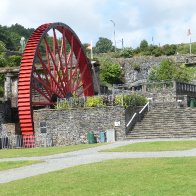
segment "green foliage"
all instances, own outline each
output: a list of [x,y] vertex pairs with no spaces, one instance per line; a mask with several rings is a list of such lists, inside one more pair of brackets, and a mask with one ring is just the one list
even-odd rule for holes
[[98,53],[105,53],[109,52],[113,50],[112,41],[106,38],[100,37],[97,43],[96,42],[96,46],[95,51]]
[[108,96],[91,96],[84,98],[76,98],[64,99],[57,103],[56,108],[57,109],[68,109],[72,108],[91,107],[97,107],[112,106],[110,105],[117,106],[123,106],[126,108],[130,106],[144,106],[147,101],[145,97],[137,94],[133,94],[129,95],[121,95],[111,96],[114,98],[110,99],[112,98]]
[[152,52],[152,54],[156,57],[160,56],[164,53],[163,52],[162,48],[159,47],[155,48]]
[[129,58],[133,57],[133,49],[131,48],[123,48],[125,49],[121,50],[119,55],[120,57]]
[[125,108],[128,108],[130,106],[142,106],[146,104],[147,102],[146,98],[143,96],[136,94],[133,94],[129,95],[119,95],[115,96],[115,105],[124,105]]
[[100,78],[102,82],[105,82],[111,84],[118,83],[120,79],[119,79],[120,77],[122,72],[121,71],[121,66],[118,64],[113,63],[111,59],[109,58],[101,58],[100,61],[101,66],[100,67]]
[[21,56],[17,56],[15,55],[6,57],[4,53],[3,52],[0,56],[0,67],[5,67],[7,66],[12,67],[19,66],[21,62]]
[[163,53],[168,56],[170,55],[174,55],[176,52],[177,46],[173,44],[169,45],[170,44],[167,44],[162,47],[163,49]]
[[0,55],[0,67],[5,67],[7,64],[6,58],[4,56]]
[[3,41],[0,41],[0,54],[5,51],[6,51],[6,47]]
[[[178,45],[177,46],[177,53],[180,54],[189,54],[190,52],[190,44],[180,44]],[[196,54],[196,42],[195,42],[191,44],[191,48],[192,54]]]
[[160,65],[161,66],[152,68],[148,77],[149,82],[150,81],[154,81],[171,80],[175,80],[183,82],[187,82],[191,81],[194,77],[195,69],[193,68],[188,68],[183,65],[179,65],[169,60],[163,60],[160,64]]
[[4,43],[6,48],[9,49],[14,50],[15,49],[14,46],[12,39],[11,41],[10,33],[7,29],[7,27],[2,27],[0,24],[0,40]]
[[59,103],[55,106],[55,109],[66,109],[70,108],[70,105],[68,100],[66,99],[65,99]]
[[103,97],[99,96],[90,96],[92,97],[87,97],[85,104],[86,107],[99,107],[104,105],[103,102]]
[[140,43],[140,50],[143,51],[147,51],[148,49],[148,42],[146,40],[142,40]]
[[13,51],[19,51],[20,47],[20,41],[21,37],[25,37],[26,41],[29,38],[32,33],[34,29],[33,28],[29,29],[24,28],[22,25],[16,24],[14,25],[10,26],[12,27],[2,26],[0,24],[0,40],[3,41],[7,49]]
[[9,57],[8,58],[8,64],[10,67],[19,66],[20,66],[21,60],[21,56],[18,56],[14,55]]
[[132,64],[132,68],[136,71],[139,71],[140,69],[140,65],[135,63],[136,64]]

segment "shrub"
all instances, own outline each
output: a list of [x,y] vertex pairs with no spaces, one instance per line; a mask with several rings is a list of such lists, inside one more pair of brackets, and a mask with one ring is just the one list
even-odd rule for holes
[[14,56],[10,56],[8,59],[8,65],[12,67],[19,66],[20,66],[21,60],[21,56],[20,56],[12,55]]
[[85,99],[81,97],[81,101],[79,98],[70,98],[69,100],[65,99],[61,100],[56,106],[56,109],[67,109],[71,108],[88,107],[100,107],[112,105],[120,106],[124,106],[126,108],[130,106],[144,106],[147,101],[145,97],[140,95],[134,94],[130,94],[132,95],[117,95],[111,98],[111,96],[96,96],[86,97],[86,100],[87,101],[83,102]]
[[104,105],[103,102],[103,97],[99,96],[90,96],[92,97],[87,97],[85,105],[87,107],[99,107]]
[[115,98],[115,105],[122,105],[126,107],[124,108],[128,108],[130,106],[141,106],[145,105],[145,104],[147,101],[145,97],[140,95],[134,94],[130,94],[132,95],[117,95]]
[[6,59],[4,57],[0,56],[0,67],[5,67],[7,63]]
[[124,48],[124,49],[120,51],[120,57],[129,58],[133,57],[133,50],[130,48]]
[[104,59],[100,59],[101,66],[100,67],[100,76],[101,82],[105,82],[109,84],[113,84],[118,82],[120,80],[121,72],[122,72],[121,67],[119,64],[116,64],[112,62],[112,59],[108,58],[102,58]]
[[139,71],[140,69],[140,65],[138,64],[133,64],[132,67],[135,71]]

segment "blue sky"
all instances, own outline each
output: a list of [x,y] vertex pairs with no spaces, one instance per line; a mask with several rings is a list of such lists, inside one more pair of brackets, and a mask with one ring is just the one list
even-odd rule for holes
[[115,21],[115,28],[117,47],[121,47],[122,43],[121,41],[123,38],[125,47],[136,47],[140,44],[141,40],[146,39],[150,45],[153,39],[154,44],[160,45],[176,43],[177,44],[190,42],[187,32],[190,27],[192,35],[191,36],[192,42],[196,41],[196,0],[35,0],[31,1],[25,0],[1,0],[0,13],[0,24],[9,26],[12,24],[18,23],[28,28],[35,28],[44,23],[53,22],[62,22],[70,26],[76,33],[79,37],[82,43],[90,43],[91,39],[94,46],[99,37],[104,37],[114,41],[114,25],[110,20]]

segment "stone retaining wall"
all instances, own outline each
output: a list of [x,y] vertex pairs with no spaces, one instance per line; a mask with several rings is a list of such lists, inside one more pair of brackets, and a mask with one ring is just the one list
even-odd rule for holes
[[[117,107],[110,107],[83,108],[64,110],[42,110],[34,111],[34,127],[36,139],[36,146],[40,146],[47,145],[47,144],[43,142],[49,142],[45,140],[49,138],[51,143],[51,139],[54,146],[62,145],[67,145],[84,143],[88,143],[87,136],[88,132],[92,131],[99,143],[99,135],[100,131],[106,131],[109,129],[114,129],[116,134],[116,140],[121,140],[125,138],[125,112],[124,108],[119,106]],[[114,125],[120,123],[117,127]]]
[[[129,87],[131,87],[135,82],[137,86],[138,81],[139,82],[147,79],[149,72],[150,74],[150,69],[154,66],[158,66],[161,62],[162,61],[167,59],[171,60],[176,61],[176,56],[162,56],[158,57],[148,56],[139,56],[141,57],[127,58],[126,59],[122,58],[116,59],[116,60],[122,67],[125,73],[125,84]],[[138,70],[134,70],[134,64],[139,65],[140,69]]]

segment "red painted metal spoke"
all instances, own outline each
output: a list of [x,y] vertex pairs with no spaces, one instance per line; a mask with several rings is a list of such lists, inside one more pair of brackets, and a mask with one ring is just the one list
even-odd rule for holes
[[[44,39],[45,43],[46,43],[49,54],[52,60],[54,66],[52,71],[55,73],[53,73],[54,75],[54,81],[56,85],[56,88],[60,87],[59,86],[58,82],[55,77],[57,72],[58,77],[60,77],[60,75],[57,71],[57,69],[58,69],[54,58],[48,44],[46,40],[47,39]],[[64,96],[65,96],[65,92],[64,94],[63,89],[59,88],[59,89]],[[62,83],[61,85],[63,85]]]
[[42,106],[42,107],[54,105],[57,99],[72,95],[78,95],[91,96],[94,94],[93,83],[89,62],[85,55],[82,45],[76,34],[67,25],[60,23],[50,23],[39,26],[32,34],[27,43],[21,62],[18,86],[18,107],[21,131],[23,135],[32,134],[34,133],[33,117],[33,112],[34,106]]
[[36,72],[36,76],[33,75],[32,78],[33,78],[33,82],[34,80],[38,82],[36,83],[39,83],[43,86],[49,97],[53,96],[52,95],[51,90],[52,89],[48,88],[47,80],[45,81],[41,78],[43,77],[41,77],[36,69],[36,67],[33,67],[34,71],[35,74]]
[[[64,92],[66,92],[66,89],[64,84],[65,78],[64,74],[63,73],[62,58],[62,44],[61,47],[60,51],[61,49],[61,53],[60,55],[59,48],[58,44],[55,30],[53,28],[54,40],[55,44],[54,45],[56,49],[57,47],[57,53],[59,61],[59,65],[57,66],[57,70],[58,74],[57,81],[60,81],[61,85],[62,89],[63,87]],[[60,76],[60,71],[62,71],[62,76]]]
[[[49,80],[48,77],[49,75],[50,77],[50,83],[49,81],[50,85],[49,87],[53,93],[57,92],[54,87],[54,83],[57,87],[59,85],[54,76],[52,73],[53,69],[48,68],[47,66],[42,59],[43,58],[39,55],[41,54],[38,54],[40,61],[41,62],[44,73],[47,79],[45,80]],[[59,97],[64,97],[64,94],[61,93],[64,91],[60,91],[60,93],[58,93]],[[53,83],[53,84],[51,87],[51,83]]]
[[47,96],[46,95],[45,93],[33,84],[32,83],[32,87],[38,92],[45,98],[46,98],[47,101],[48,99],[49,103],[51,99]]

